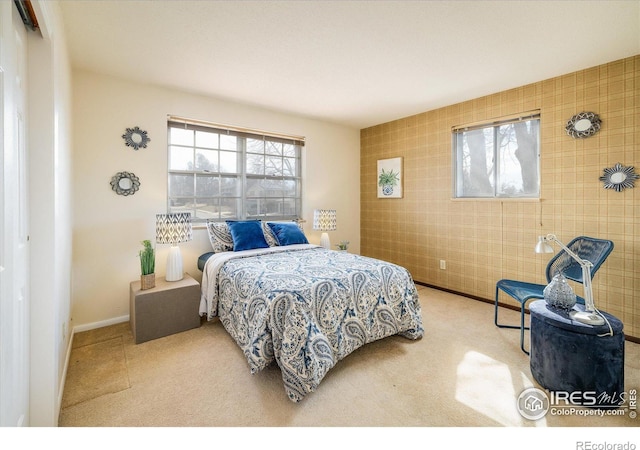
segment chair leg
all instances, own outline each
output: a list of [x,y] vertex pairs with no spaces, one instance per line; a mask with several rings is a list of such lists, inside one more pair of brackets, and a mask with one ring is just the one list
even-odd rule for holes
[[524,353],[528,355],[530,354],[529,351],[525,350],[524,345],[524,335],[525,329],[529,329],[529,327],[525,327],[525,309],[526,301],[522,303],[521,308],[521,316],[520,337],[520,342],[521,348]]
[[495,296],[494,309],[495,307],[494,316],[494,322],[497,327],[504,328],[517,328],[509,325],[503,325],[499,323],[498,322],[498,317],[499,305],[498,301],[499,297],[499,293],[500,289],[496,286]]
[[512,325],[499,324],[498,320],[498,316],[499,306],[498,301],[500,288],[496,286],[495,300],[494,305],[494,322],[497,327],[502,328],[516,329],[520,329],[520,344],[522,351],[529,356],[529,352],[524,348],[524,332],[530,328],[525,326],[525,309],[526,301],[521,304],[521,311],[520,326]]
[[498,316],[499,306],[498,302],[499,292],[500,291],[499,287],[496,287],[495,302],[494,322],[497,327],[504,328],[517,329],[521,327],[519,326],[502,324],[498,323]]
[[500,327],[499,323],[498,322],[498,305],[499,289],[500,288],[496,287],[495,300],[494,305],[495,309],[494,314],[494,322],[496,326]]

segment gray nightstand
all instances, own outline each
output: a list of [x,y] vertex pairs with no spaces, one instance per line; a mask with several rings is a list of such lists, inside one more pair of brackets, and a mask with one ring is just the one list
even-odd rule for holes
[[189,275],[185,273],[183,280],[167,282],[165,278],[156,279],[156,286],[150,289],[140,290],[140,280],[130,282],[130,324],[136,344],[172,334],[199,327],[201,322],[199,314],[200,292],[200,284]]

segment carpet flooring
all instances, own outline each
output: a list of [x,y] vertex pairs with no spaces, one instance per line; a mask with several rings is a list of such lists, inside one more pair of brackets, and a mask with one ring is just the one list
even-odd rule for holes
[[117,336],[113,338],[73,348],[72,355],[68,369],[66,383],[74,388],[65,390],[62,405],[63,409],[109,394],[118,392],[130,388],[123,340],[123,336]]
[[[613,427],[623,429],[640,426],[640,419],[631,417],[627,408],[618,416],[597,416],[589,408],[577,408],[580,412],[563,415],[549,414],[535,421],[525,419],[517,410],[516,399],[525,388],[538,387],[530,372],[528,356],[519,349],[519,331],[494,327],[492,305],[426,287],[418,286],[426,335],[417,342],[394,336],[366,345],[338,363],[327,375],[317,390],[298,404],[286,398],[279,369],[275,365],[251,376],[245,357],[217,320],[205,322],[198,328],[136,345],[128,323],[75,334],[59,421],[59,427],[504,427],[531,428],[578,427],[590,429]],[[625,389],[640,388],[640,345],[625,341]],[[502,309],[501,320],[518,323],[518,312]]]

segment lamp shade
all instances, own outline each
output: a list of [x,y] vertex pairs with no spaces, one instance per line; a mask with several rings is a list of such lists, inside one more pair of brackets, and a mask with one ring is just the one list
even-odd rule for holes
[[156,242],[159,244],[176,244],[192,240],[192,234],[191,213],[174,213],[170,214],[156,214]]
[[541,253],[553,253],[553,249],[549,243],[547,241],[545,236],[539,236],[538,241],[535,247],[535,252],[540,254]]
[[318,209],[314,210],[314,214],[313,229],[323,231],[332,231],[336,230],[337,226],[336,210],[324,209]]

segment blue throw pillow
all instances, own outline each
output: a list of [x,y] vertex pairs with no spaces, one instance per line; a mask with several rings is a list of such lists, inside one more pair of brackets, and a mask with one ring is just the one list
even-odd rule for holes
[[233,251],[239,251],[260,248],[268,248],[269,246],[265,238],[261,225],[261,221],[257,220],[250,220],[248,221],[225,221],[228,225],[233,241]]
[[282,246],[297,244],[308,244],[308,240],[302,231],[296,223],[268,222],[268,225],[271,229],[277,240],[279,245]]

